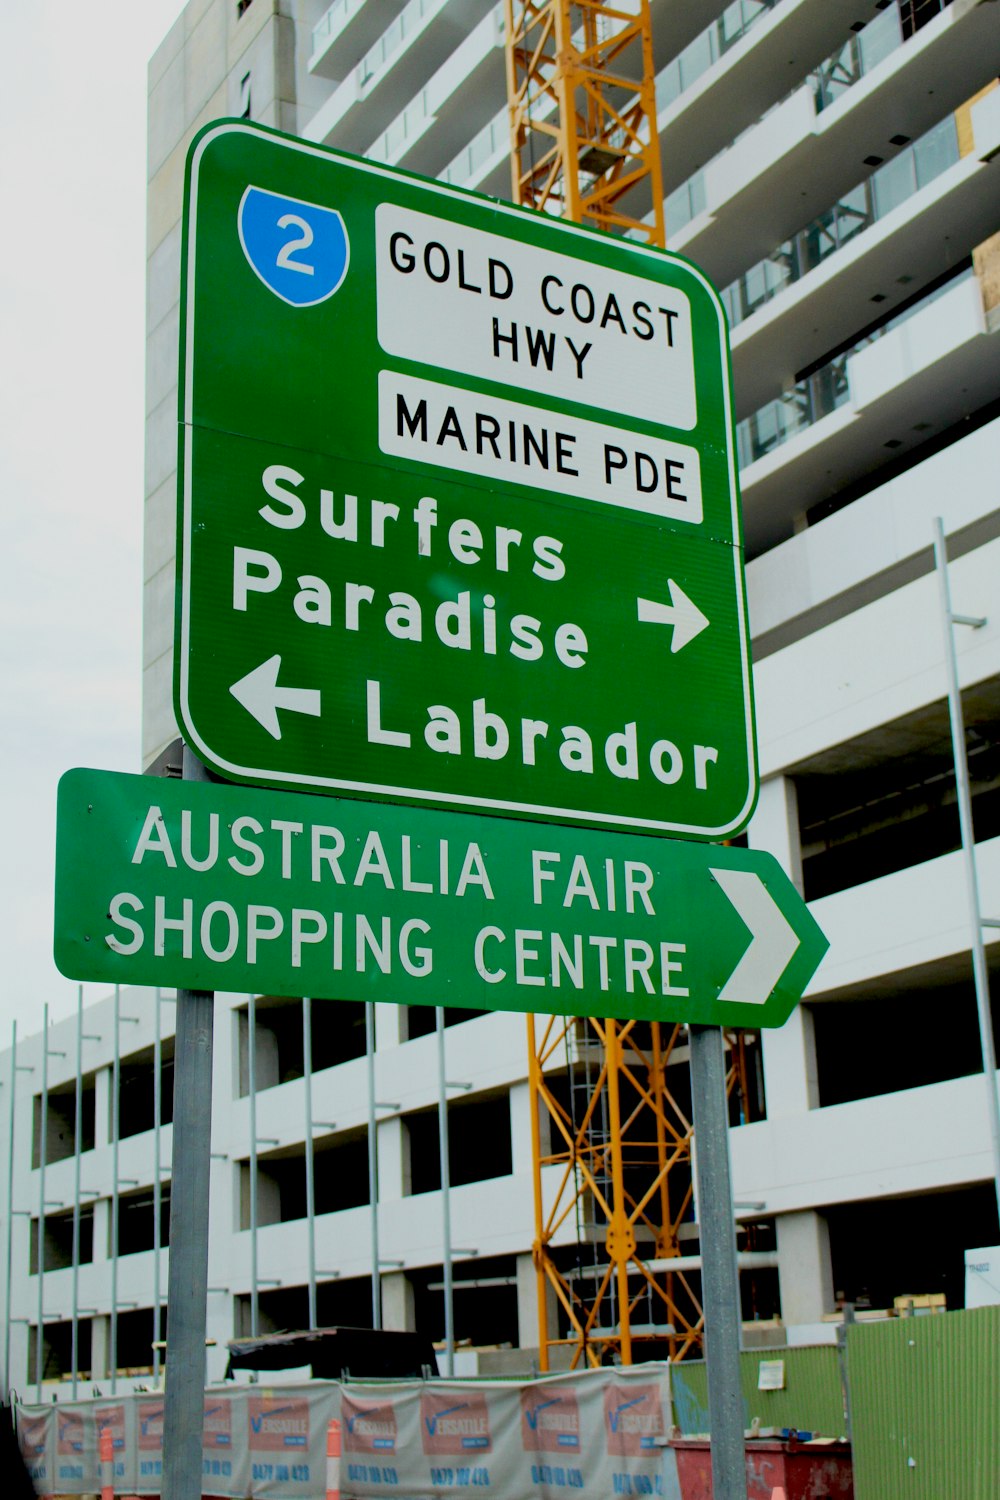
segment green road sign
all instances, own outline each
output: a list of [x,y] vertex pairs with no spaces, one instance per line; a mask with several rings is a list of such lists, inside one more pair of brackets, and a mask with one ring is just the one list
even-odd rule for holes
[[787,1020],[828,946],[824,936],[777,861],[767,853],[700,843],[227,785],[162,780],[111,772],[73,769],[59,785],[55,958],[62,973],[75,980],[172,987],[683,1021],[726,1026],[775,1027]]
[[696,267],[667,254],[343,156],[236,121],[209,126],[191,146],[186,192],[175,699],[178,719],[198,755],[228,780],[693,837],[722,838],[746,826],[756,795],[756,762],[726,333],[719,299]]

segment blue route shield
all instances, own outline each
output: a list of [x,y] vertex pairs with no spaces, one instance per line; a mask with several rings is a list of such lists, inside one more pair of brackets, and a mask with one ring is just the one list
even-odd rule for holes
[[238,215],[239,239],[247,260],[261,281],[277,296],[294,307],[314,306],[330,298],[343,283],[349,264],[349,241],[343,218],[337,210],[291,198],[249,184],[241,200]]

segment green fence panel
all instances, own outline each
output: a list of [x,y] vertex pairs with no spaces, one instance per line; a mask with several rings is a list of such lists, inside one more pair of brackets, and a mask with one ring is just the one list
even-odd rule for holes
[[851,1326],[847,1335],[856,1500],[944,1500],[996,1500],[1000,1493],[1000,1306]]
[[[837,1348],[833,1346],[750,1350],[741,1353],[741,1381],[744,1406],[744,1425],[748,1428],[756,1417],[764,1428],[793,1428],[834,1437],[844,1434],[843,1394]],[[703,1361],[686,1361],[672,1366],[671,1381],[675,1423],[685,1436],[709,1431],[706,1369]],[[784,1388],[779,1390],[758,1390],[759,1368],[762,1361],[784,1361]]]

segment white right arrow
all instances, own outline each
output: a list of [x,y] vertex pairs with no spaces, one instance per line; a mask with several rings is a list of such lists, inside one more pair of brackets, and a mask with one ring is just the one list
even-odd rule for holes
[[670,649],[672,654],[677,653],[709,625],[710,621],[673,579],[668,579],[667,583],[671,600],[670,604],[637,597],[638,620],[642,622],[666,624],[673,626]]
[[278,707],[316,717],[321,714],[321,695],[318,689],[279,688],[277,681],[281,665],[281,655],[275,654],[230,687],[230,692],[255,720],[276,740],[281,739],[281,729],[277,713]]
[[751,933],[751,941],[718,996],[719,1000],[762,1005],[770,997],[801,941],[779,909],[762,881],[754,872],[714,867],[711,872]]

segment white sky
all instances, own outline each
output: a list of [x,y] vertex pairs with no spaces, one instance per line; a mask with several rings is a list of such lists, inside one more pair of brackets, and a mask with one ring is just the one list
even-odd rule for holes
[[140,771],[145,215],[146,70],[149,57],[183,8],[184,0],[1,0],[0,56],[5,60],[0,119],[0,485],[4,535],[0,617],[0,934],[4,943],[0,988],[0,1051],[8,1045],[14,1017],[21,1036],[39,1029],[46,1000],[55,1019],[76,1007],[76,985],[59,975],[51,958],[56,792],[59,775],[73,765]]

